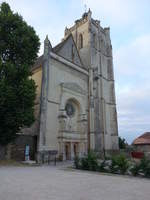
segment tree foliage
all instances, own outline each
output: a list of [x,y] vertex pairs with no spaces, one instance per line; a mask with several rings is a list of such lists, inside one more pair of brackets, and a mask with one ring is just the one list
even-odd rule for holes
[[2,3],[0,9],[0,144],[5,145],[11,141],[16,137],[16,133],[20,131],[22,127],[31,125],[34,120],[34,106],[35,92],[36,88],[35,83],[30,77],[31,73],[31,67],[36,59],[40,44],[39,42],[39,38],[36,34],[33,28],[27,24],[19,14],[12,11],[7,3]]
[[121,149],[125,149],[127,144],[126,140],[123,138],[119,137],[119,148]]

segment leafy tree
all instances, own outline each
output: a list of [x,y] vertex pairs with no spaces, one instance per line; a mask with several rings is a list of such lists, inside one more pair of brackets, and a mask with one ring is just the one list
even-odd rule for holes
[[36,92],[35,94],[36,89],[35,82],[30,78],[31,72],[31,67],[36,59],[40,44],[39,39],[32,27],[28,25],[18,13],[13,13],[8,4],[4,2],[0,7],[0,144],[5,145],[12,141],[12,140],[16,138],[16,133],[20,131],[24,126],[29,126],[33,123],[34,119],[34,103]]
[[119,137],[119,148],[121,149],[125,149],[127,144],[126,140],[123,138]]

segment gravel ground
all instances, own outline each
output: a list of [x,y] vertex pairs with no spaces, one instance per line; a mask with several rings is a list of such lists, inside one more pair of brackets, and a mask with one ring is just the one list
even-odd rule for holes
[[108,175],[101,175],[97,173],[93,173],[85,171],[81,171],[65,169],[65,166],[60,166],[60,165],[56,167],[52,166],[28,167],[0,167],[0,200],[150,200],[150,180],[141,178],[128,177]]

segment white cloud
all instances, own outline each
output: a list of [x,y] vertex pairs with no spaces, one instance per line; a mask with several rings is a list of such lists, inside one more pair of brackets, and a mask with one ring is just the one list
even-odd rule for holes
[[121,135],[126,136],[126,137],[130,143],[137,135],[150,130],[150,100],[149,102],[150,96],[150,81],[149,77],[150,71],[150,61],[149,57],[150,47],[150,34],[146,34],[136,38],[134,40],[118,49],[114,54],[114,62],[116,78],[117,85],[116,90],[118,108],[118,112],[119,130]]
[[[145,8],[149,5],[150,1],[149,3],[147,0],[140,1],[136,0],[125,0],[127,1],[119,0],[82,0],[83,2],[87,4],[87,6],[94,10],[94,13],[99,16],[101,15],[102,19],[103,19],[108,22],[112,24],[124,26],[126,25],[133,24],[133,22],[137,21],[138,17],[140,19],[143,15],[143,8]],[[107,20],[108,18],[108,21]]]
[[117,73],[117,75],[122,77],[126,75],[131,76],[131,75],[135,76],[137,75],[143,77],[143,76],[147,76],[150,71],[150,61],[149,57],[150,53],[150,34],[148,34],[136,38],[132,41],[124,46],[121,47],[114,52],[114,61]]

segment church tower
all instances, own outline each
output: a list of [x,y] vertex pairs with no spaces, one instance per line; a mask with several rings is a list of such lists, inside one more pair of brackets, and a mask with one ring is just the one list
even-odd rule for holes
[[92,13],[89,8],[89,11],[84,13],[81,19],[75,21],[75,25],[70,28],[65,28],[65,38],[72,34],[75,43],[79,52],[82,62],[84,66],[88,71],[89,75],[89,121],[89,132],[90,148],[98,152],[103,152],[111,150],[118,150],[118,129],[117,120],[116,103],[114,85],[113,59],[112,54],[112,48],[110,36],[110,28],[102,28],[99,20],[95,20],[91,17]]
[[84,13],[81,19],[76,20],[74,25],[70,28],[66,28],[63,40],[53,48],[47,36],[44,43],[44,54],[40,57],[39,57],[32,70],[32,77],[35,81],[37,86],[38,107],[37,118],[38,129],[36,130],[38,142],[37,149],[39,162],[46,160],[48,155],[55,155],[62,160],[69,160],[77,156],[81,157],[87,154],[87,150],[91,149],[102,155],[118,150],[118,132],[116,104],[114,85],[113,59],[112,54],[112,48],[109,28],[102,28],[99,20],[93,20],[91,11],[90,11]]

